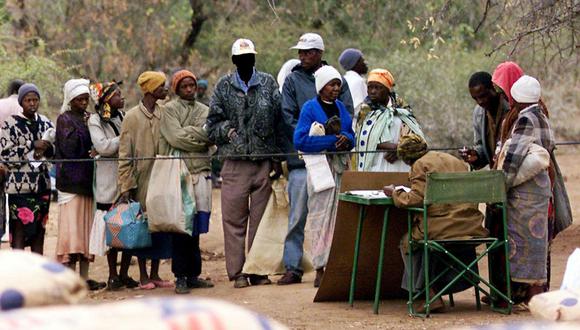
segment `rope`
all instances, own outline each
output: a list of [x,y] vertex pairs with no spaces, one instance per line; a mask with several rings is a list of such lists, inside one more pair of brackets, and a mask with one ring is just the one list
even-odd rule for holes
[[[228,156],[216,155],[163,156],[162,158],[154,157],[137,157],[115,158],[109,158],[103,157],[79,159],[71,159],[23,160],[0,161],[1,164],[19,164],[35,162],[36,163],[73,163],[88,162],[111,161],[150,161],[160,159],[221,159],[256,159],[279,158],[285,158],[289,156],[298,156],[303,154],[310,155],[348,155],[357,154],[384,153],[389,151],[393,151],[396,149],[391,149],[389,150],[363,151],[352,150],[346,151],[341,151],[309,153],[300,153],[296,152],[288,153],[245,154],[231,155]],[[463,146],[459,147],[433,147],[428,149],[432,151],[456,151],[462,148]],[[563,141],[559,142],[555,142],[556,146],[565,146],[580,145],[580,141]]]

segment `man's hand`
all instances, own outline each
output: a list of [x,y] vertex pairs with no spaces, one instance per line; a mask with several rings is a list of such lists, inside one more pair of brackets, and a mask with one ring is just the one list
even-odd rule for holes
[[230,140],[231,142],[234,138],[235,140],[238,136],[238,135],[235,128],[230,128],[228,132],[228,137]]
[[277,180],[283,173],[281,162],[275,161],[271,161],[271,166],[270,179],[273,180]]
[[350,149],[349,148],[349,141],[347,137],[343,135],[337,135],[338,140],[336,141],[335,146],[338,151],[342,151]]
[[477,152],[473,149],[469,149],[463,148],[458,150],[459,152],[460,157],[466,162],[471,164],[477,161],[478,159]]
[[393,193],[395,189],[395,187],[392,183],[391,185],[385,186],[383,187],[383,191],[387,197],[392,197]]

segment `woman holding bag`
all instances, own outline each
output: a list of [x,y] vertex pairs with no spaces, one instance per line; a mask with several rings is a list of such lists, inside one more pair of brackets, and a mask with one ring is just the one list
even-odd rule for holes
[[[297,150],[304,152],[343,151],[350,150],[354,145],[354,133],[352,129],[352,120],[344,105],[338,98],[341,90],[342,78],[339,72],[331,66],[323,66],[314,73],[317,97],[308,101],[303,105],[294,135],[294,144]],[[316,192],[314,180],[319,179],[309,173],[307,182],[308,196],[308,211],[307,222],[311,228],[312,240],[311,249],[312,261],[316,270],[315,287],[320,285],[331,247],[332,239],[336,217],[338,190],[342,173],[348,167],[349,155],[327,155],[327,161],[335,182],[334,187]],[[321,135],[313,132],[318,125]]]
[[[89,117],[88,126],[92,142],[98,158],[117,158],[119,149],[119,137],[124,114],[120,111],[124,106],[124,99],[121,94],[120,83],[113,82],[107,83],[93,83],[89,86],[91,96],[95,104],[95,113]],[[96,168],[94,196],[96,201],[96,209],[94,223],[92,231],[99,230],[99,234],[91,232],[91,239],[95,238],[100,239],[100,244],[104,245],[104,215],[112,206],[118,194],[117,181],[118,161],[96,161]],[[115,291],[124,288],[136,288],[140,284],[128,275],[128,271],[132,255],[129,251],[122,251],[120,272],[117,272],[117,258],[119,250],[115,248],[111,248],[106,252],[109,271],[107,286],[109,290]],[[98,221],[102,222],[99,226]]]
[[[148,71],[141,74],[137,81],[144,95],[139,104],[128,111],[122,124],[119,145],[119,157],[118,180],[120,196],[119,203],[135,200],[140,203],[142,209],[146,212],[146,199],[148,186],[154,161],[150,160],[124,160],[128,158],[140,157],[155,158],[159,152],[159,128],[162,109],[156,101],[165,99],[168,93],[165,86],[166,78],[165,73]],[[132,250],[133,254],[138,257],[140,277],[140,289],[149,290],[159,287],[172,287],[173,283],[160,279],[159,270],[160,259],[171,259],[171,233],[152,233],[152,247]],[[149,275],[146,268],[146,259],[151,259],[151,266]]]
[[[516,303],[523,302],[527,303],[534,295],[543,292],[547,281],[548,234],[548,205],[551,195],[550,179],[547,168],[548,164],[524,169],[523,165],[531,146],[535,144],[543,148],[550,154],[555,147],[553,134],[548,121],[539,104],[541,92],[540,84],[535,78],[524,75],[515,82],[511,89],[511,96],[513,100],[513,107],[518,113],[509,137],[512,142],[506,146],[505,160],[501,168],[506,174],[506,186],[508,190],[508,234],[510,245],[510,262],[513,293],[512,297]],[[516,182],[519,173],[525,171],[534,176],[520,179],[523,183]]]

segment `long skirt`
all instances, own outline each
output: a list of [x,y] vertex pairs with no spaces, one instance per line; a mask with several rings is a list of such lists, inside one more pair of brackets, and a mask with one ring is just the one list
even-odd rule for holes
[[311,241],[311,248],[310,253],[313,265],[316,270],[326,266],[331,248],[334,231],[337,212],[338,200],[338,187],[340,187],[341,175],[336,173],[334,177],[336,185],[332,188],[315,193],[309,178],[307,182],[308,198],[308,209],[307,222],[309,234]]
[[24,246],[41,245],[38,247],[42,248],[45,232],[45,227],[48,220],[50,200],[50,192],[42,193],[12,194],[8,195],[8,204],[10,224],[11,246],[14,248],[23,248],[18,241],[24,241]]
[[550,182],[547,172],[542,172],[530,180],[518,186],[514,187],[508,191],[508,224],[509,258],[512,281],[536,285],[542,285],[546,283],[547,277],[548,235],[548,214],[550,194]]
[[76,194],[70,201],[59,203],[58,229],[58,233],[56,251],[56,257],[58,262],[63,263],[67,263],[76,260],[70,256],[77,253],[92,262],[95,256],[89,253],[89,247],[90,233],[94,217],[93,204],[93,198]]

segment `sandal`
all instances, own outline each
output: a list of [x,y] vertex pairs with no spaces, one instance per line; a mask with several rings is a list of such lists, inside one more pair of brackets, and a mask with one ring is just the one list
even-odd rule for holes
[[156,288],[156,286],[153,282],[149,282],[145,284],[139,284],[139,289],[144,290],[152,290]]
[[139,287],[140,283],[130,277],[126,277],[124,278],[120,278],[120,280],[124,285],[127,288],[131,289]]
[[174,287],[174,283],[164,280],[152,280],[151,283],[152,283],[158,288],[172,288]]
[[98,282],[94,280],[90,279],[86,280],[89,290],[94,291],[100,290],[105,288],[108,285],[104,282]]

